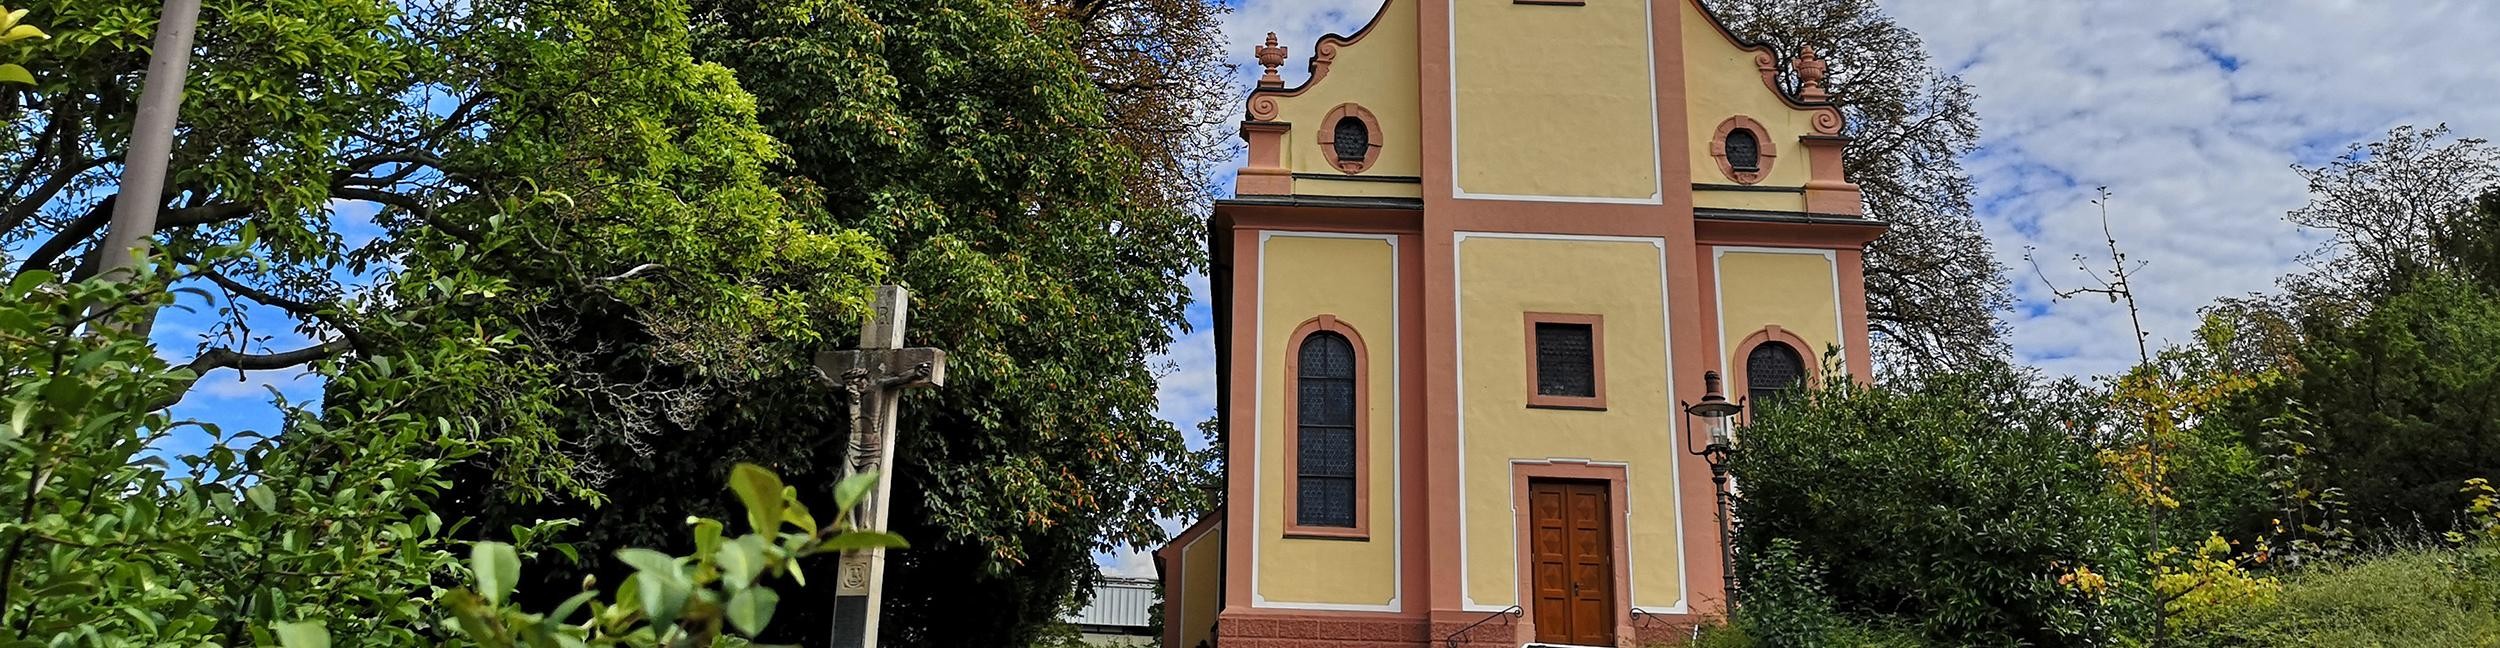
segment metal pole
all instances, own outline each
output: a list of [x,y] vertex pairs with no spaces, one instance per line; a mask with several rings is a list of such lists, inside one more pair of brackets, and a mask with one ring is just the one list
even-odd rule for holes
[[1732,548],[1728,509],[1728,474],[1723,462],[1712,466],[1714,489],[1716,497],[1716,509],[1719,535],[1721,542],[1721,553],[1724,595],[1727,599],[1728,607],[1731,613],[1735,607],[1737,588],[1737,580],[1732,568]]
[[127,149],[117,204],[102,245],[101,276],[112,276],[135,266],[154,230],[166,180],[174,131],[182,101],[200,6],[199,0],[165,0],[155,35],[154,46]]

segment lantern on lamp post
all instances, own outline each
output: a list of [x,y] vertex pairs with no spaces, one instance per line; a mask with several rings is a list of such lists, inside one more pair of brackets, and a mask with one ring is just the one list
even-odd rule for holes
[[[1727,462],[1732,447],[1734,418],[1746,409],[1742,402],[1728,400],[1722,392],[1721,377],[1717,371],[1704,373],[1705,393],[1699,403],[1681,403],[1686,417],[1683,435],[1687,450],[1705,460],[1709,467],[1714,488],[1721,553],[1724,592],[1733,606],[1736,581],[1732,568],[1728,503],[1730,477]],[[1707,433],[1707,443],[1695,443],[1693,436],[1696,416]]]

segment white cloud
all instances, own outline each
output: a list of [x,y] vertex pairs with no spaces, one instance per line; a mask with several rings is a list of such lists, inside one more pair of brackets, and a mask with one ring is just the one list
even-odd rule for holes
[[1225,50],[1239,68],[1244,93],[1261,72],[1253,53],[1269,31],[1277,34],[1279,44],[1288,48],[1291,59],[1279,70],[1288,85],[1297,85],[1308,76],[1305,66],[1313,46],[1321,36],[1330,33],[1350,35],[1360,29],[1380,10],[1379,0],[1243,0],[1224,20],[1223,31]]
[[2058,373],[2099,374],[2120,370],[2135,359],[2124,310],[2098,299],[2050,302],[2049,289],[2020,257],[2027,246],[2037,249],[2049,276],[2061,288],[2079,283],[2068,255],[2105,252],[2091,188],[2108,185],[2115,194],[2111,225],[2130,257],[2147,263],[2137,287],[2154,340],[2181,340],[2193,330],[2199,308],[2220,297],[2272,289],[2274,278],[2300,269],[2295,258],[2320,240],[2282,221],[2283,213],[2305,203],[2305,185],[2288,167],[2321,159],[2397,124],[2449,122],[2465,135],[2500,135],[2500,88],[2480,56],[2488,29],[2500,25],[2500,4],[2466,1],[2385,4],[2317,0],[2279,3],[2155,0],[2044,3],[2020,0],[1902,0],[1886,4],[1906,25],[1924,35],[1939,64],[1965,76],[1978,90],[1984,137],[1970,166],[1980,189],[1981,217],[2014,277],[2023,306],[2013,320],[2014,346],[2024,360]]
[[1152,579],[1158,577],[1151,551],[1124,551],[1113,554],[1107,554],[1107,558],[1097,557],[1103,574],[1116,577]]
[[[1094,556],[1100,572],[1110,576],[1133,578],[1157,578],[1153,553],[1155,548],[1133,549],[1124,547],[1110,552],[1097,552]],[[1166,519],[1157,521],[1168,536],[1177,536],[1191,521]]]
[[314,394],[311,389],[318,387],[322,382],[318,376],[299,368],[241,373],[231,369],[218,369],[207,373],[196,382],[190,398],[205,398],[215,400],[246,399],[266,403],[269,399],[271,389],[275,389],[292,399],[300,400]]

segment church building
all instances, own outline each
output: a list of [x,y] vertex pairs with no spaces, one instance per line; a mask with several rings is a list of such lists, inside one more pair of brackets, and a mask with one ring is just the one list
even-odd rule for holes
[[[1708,371],[1725,375],[1729,399],[1795,388],[1830,365],[1861,378],[1871,371],[1861,252],[1885,227],[1862,217],[1860,192],[1843,174],[1843,113],[1827,103],[1822,60],[1738,39],[1697,0],[1389,0],[1360,32],[1323,37],[1303,52],[1270,38],[1255,50],[1265,70],[1239,126],[1248,148],[1233,198],[1217,202],[1209,231],[1224,478],[1221,507],[1160,550],[1165,647],[1634,646],[1684,637],[1726,609],[1714,484],[1681,404],[1702,401]],[[1307,60],[1308,80],[1289,87],[1276,70],[1296,58]]]

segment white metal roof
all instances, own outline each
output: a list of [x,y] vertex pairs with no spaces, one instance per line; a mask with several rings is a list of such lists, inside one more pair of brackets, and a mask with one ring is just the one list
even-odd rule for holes
[[1095,589],[1088,605],[1067,620],[1081,626],[1133,628],[1146,628],[1152,624],[1151,609],[1160,600],[1155,591],[1158,582],[1148,579],[1106,577]]

